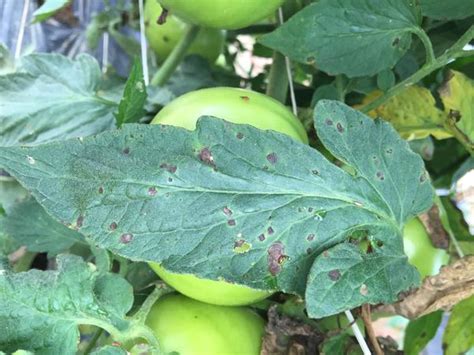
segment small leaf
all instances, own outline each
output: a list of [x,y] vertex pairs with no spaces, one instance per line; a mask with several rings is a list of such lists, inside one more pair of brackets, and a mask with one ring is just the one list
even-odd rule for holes
[[119,127],[123,124],[136,122],[141,118],[142,118],[145,112],[144,107],[147,97],[147,92],[143,76],[142,67],[139,59],[135,57],[134,63],[125,86],[122,99],[121,99],[116,116],[117,126]]
[[[371,119],[341,103],[322,100],[316,106],[315,123],[320,139],[330,152],[352,168],[352,175],[329,162],[319,152],[284,135],[271,131],[263,132],[251,126],[233,124],[216,118],[201,118],[195,132],[172,126],[125,125],[120,129],[95,136],[25,148],[12,147],[0,148],[0,165],[27,186],[47,211],[60,220],[73,222],[82,216],[80,232],[103,248],[135,261],[156,261],[171,271],[195,274],[203,278],[222,279],[260,289],[276,290],[305,295],[306,275],[310,274],[306,295],[309,315],[321,317],[366,303],[391,302],[397,298],[397,293],[419,282],[416,270],[408,264],[403,251],[401,230],[406,220],[432,206],[433,192],[421,160],[385,121]],[[337,271],[330,270],[319,283],[314,262],[326,270],[329,264],[323,259],[326,251],[333,250],[349,250],[359,266],[339,271],[341,283],[349,281],[358,294],[340,298]],[[373,255],[351,248],[351,241],[364,234],[373,244]],[[328,295],[321,306],[314,303],[324,293]]]
[[0,77],[0,146],[25,145],[31,145],[54,140],[85,136],[103,131],[114,127],[113,113],[116,109],[116,104],[103,98],[97,93],[101,79],[101,73],[97,62],[93,57],[83,54],[77,56],[75,60],[56,54],[33,54],[23,58],[17,72]]
[[[451,135],[444,127],[446,116],[442,111],[436,108],[434,98],[428,89],[418,86],[410,86],[397,95],[391,98],[368,114],[374,118],[379,117],[391,123],[404,139],[420,139],[432,135],[438,139],[442,139],[451,137]],[[371,102],[382,94],[378,90],[364,97],[362,106]]]
[[309,5],[273,32],[261,37],[260,42],[281,52],[292,59],[302,63],[313,64],[330,75],[345,74],[350,77],[365,76],[371,76],[385,69],[392,68],[408,49],[411,43],[411,33],[419,30],[417,14],[411,1],[405,0],[321,0],[316,3]]
[[421,317],[415,320],[410,321],[405,331],[404,346],[404,351],[406,355],[419,355],[422,351],[435,335],[441,323],[443,312],[437,311]]
[[77,232],[66,227],[49,216],[46,212],[34,199],[30,198],[14,206],[7,216],[0,220],[0,229],[20,245],[25,245],[29,251],[36,252],[47,252],[54,255],[67,250],[75,243],[85,243],[83,236]]
[[377,84],[379,89],[385,92],[393,86],[394,86],[395,82],[395,76],[392,70],[388,69],[386,69],[382,71],[377,75]]
[[40,22],[44,21],[50,17],[70,3],[70,0],[47,0],[33,13],[34,19],[33,23]]
[[471,297],[460,302],[453,308],[443,336],[443,346],[446,355],[456,355],[464,353],[474,347],[474,332],[472,331],[474,328],[474,296]]
[[474,1],[458,0],[452,0],[448,1],[444,0],[419,0],[423,15],[432,18],[446,21],[456,19],[462,19],[474,15]]
[[105,299],[104,288],[96,288],[98,275],[91,264],[85,263],[80,257],[69,255],[58,256],[57,263],[58,267],[57,271],[47,271],[31,270],[27,272],[13,273],[3,270],[0,274],[0,325],[2,329],[0,333],[0,348],[8,352],[12,352],[18,349],[26,349],[38,354],[69,354],[76,353],[79,337],[78,324],[89,324],[105,327],[107,331],[116,333],[129,327],[129,322],[124,318],[130,304],[131,292],[131,287],[127,289],[122,286],[124,279],[117,287],[112,283],[108,284],[107,295],[113,294],[114,290],[125,294],[114,298],[116,304],[112,308]]
[[474,145],[474,80],[472,80],[465,75],[463,73],[451,70],[448,75],[447,80],[439,90],[439,93],[444,105],[445,111],[455,122],[455,126],[464,134],[471,145]]

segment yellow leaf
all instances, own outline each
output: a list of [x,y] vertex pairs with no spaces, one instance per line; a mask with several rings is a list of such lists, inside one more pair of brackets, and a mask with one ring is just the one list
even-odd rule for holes
[[[418,86],[410,86],[397,95],[391,98],[386,102],[368,113],[373,118],[379,117],[391,123],[404,139],[420,139],[432,135],[438,139],[451,138],[451,134],[444,128],[444,123],[446,119],[446,114],[435,106],[435,100],[431,93],[428,89]],[[383,94],[379,91],[374,91],[365,97],[362,103],[357,108],[367,104]]]
[[469,78],[465,75],[463,73],[451,70],[445,83],[439,88],[439,93],[444,105],[446,114],[450,117],[455,119],[455,126],[460,131],[468,138],[471,144],[474,144],[474,81]]

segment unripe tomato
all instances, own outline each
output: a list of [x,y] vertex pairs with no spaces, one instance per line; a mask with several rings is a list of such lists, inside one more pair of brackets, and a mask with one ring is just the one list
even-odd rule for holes
[[223,29],[237,29],[246,27],[263,19],[271,15],[283,4],[284,0],[159,0],[162,6],[174,14],[192,23],[202,26]]
[[255,289],[242,285],[233,284],[223,281],[219,281],[199,278],[191,274],[183,274],[173,273],[165,269],[156,263],[150,263],[151,267],[159,276],[165,282],[183,294],[194,299],[211,304],[231,306],[245,305],[257,302],[270,296],[272,292]]
[[284,105],[270,97],[253,91],[227,87],[218,87],[193,91],[177,98],[162,109],[153,119],[152,124],[167,124],[194,130],[199,117],[207,115],[222,118],[233,123],[248,124],[263,130],[272,130],[286,134],[304,143],[308,143],[308,138],[302,124]]
[[404,250],[409,259],[409,263],[416,267],[420,273],[422,279],[427,276],[431,276],[437,274],[442,265],[446,265],[449,261],[449,254],[443,249],[439,249],[434,247],[423,225],[418,218],[413,218],[404,226]]
[[[191,130],[195,129],[198,118],[204,115],[219,117],[234,123],[249,124],[261,129],[271,129],[288,135],[304,143],[308,143],[308,138],[302,125],[294,115],[283,105],[277,101],[262,94],[247,90],[232,88],[213,88],[199,90],[183,95],[169,104],[158,113],[151,123],[156,124],[167,124],[185,128]],[[197,278],[195,275],[172,273],[155,263],[149,264],[163,280],[180,292],[190,297],[207,303],[223,305],[242,305],[254,303],[269,296],[271,292],[253,289],[242,285],[232,284],[228,282]]]
[[228,307],[211,305],[196,301],[181,295],[171,294],[160,298],[151,309],[148,315],[146,323],[155,333],[159,341],[162,353],[167,354],[194,355],[234,355],[238,354],[253,355],[259,355],[264,331],[264,320],[251,310],[241,307]]
[[[159,25],[157,21],[162,11],[161,7],[157,0],[147,0],[145,6],[144,14],[146,27],[145,32],[149,45],[156,54],[159,62],[164,61],[183,36],[185,32],[187,24],[175,16],[167,15],[165,24]],[[210,63],[214,63],[223,50],[225,39],[225,31],[215,29],[201,28],[197,36],[187,52],[187,54],[197,54],[207,59]]]

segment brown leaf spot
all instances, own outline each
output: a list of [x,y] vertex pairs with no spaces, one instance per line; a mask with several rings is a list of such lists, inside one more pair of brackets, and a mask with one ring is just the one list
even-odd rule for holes
[[264,241],[266,239],[264,235],[265,234],[260,234],[258,237],[258,238],[260,241]]
[[239,132],[236,134],[236,138],[240,140],[244,138],[244,137],[243,133]]
[[331,126],[329,125],[333,125],[333,121],[332,120],[328,118],[327,120],[326,118],[325,124]]
[[226,205],[223,209],[224,214],[228,216],[231,216],[233,212],[231,211],[233,210],[229,209]]
[[109,227],[111,230],[115,230],[117,228],[117,224],[116,222],[112,222],[109,226]]
[[81,228],[83,224],[84,218],[81,214],[77,219],[76,222],[76,228],[79,229]]
[[336,127],[339,133],[343,133],[345,129],[344,128],[341,123],[337,123]]
[[163,8],[161,13],[159,17],[158,18],[156,23],[159,25],[161,25],[165,24],[168,14],[168,10]]
[[306,239],[309,241],[313,241],[315,237],[315,234],[312,233],[308,235]]
[[273,153],[269,153],[266,157],[269,162],[274,165],[277,162],[278,158],[276,154],[277,153],[271,152]]
[[267,260],[268,264],[268,268],[270,272],[273,276],[277,275],[281,270],[281,266],[286,259],[288,258],[284,253],[284,247],[282,243],[278,242],[271,245],[268,250],[268,256]]
[[164,169],[169,172],[171,173],[175,173],[177,171],[177,167],[173,165],[165,163],[162,163],[160,166],[160,168]]
[[228,225],[230,226],[234,226],[236,225],[236,221],[233,219],[229,219],[227,222]]
[[155,196],[157,192],[157,189],[154,187],[150,187],[148,190],[148,195],[153,196]]
[[340,271],[336,269],[332,270],[328,273],[329,278],[333,281],[336,281],[340,279],[341,275]]
[[200,160],[208,165],[215,166],[214,159],[210,150],[206,147],[207,148],[204,148],[200,151],[199,156]]
[[130,148],[127,147],[123,149],[123,154],[128,155],[130,152]]
[[133,238],[133,235],[129,233],[126,233],[122,234],[120,238],[120,242],[124,244],[127,244],[131,242]]
[[269,235],[272,235],[274,233],[274,229],[270,226],[271,227],[268,227],[267,231]]

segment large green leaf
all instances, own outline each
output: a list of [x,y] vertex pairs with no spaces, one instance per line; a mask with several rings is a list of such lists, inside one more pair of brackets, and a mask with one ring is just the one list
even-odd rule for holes
[[[23,148],[12,147],[0,148],[0,164],[26,186],[51,215],[64,223],[70,223],[102,247],[134,260],[162,262],[165,267],[173,271],[193,273],[206,278],[226,280],[263,289],[276,289],[304,295],[308,276],[307,302],[311,316],[322,317],[363,303],[392,302],[398,293],[419,282],[417,272],[408,263],[403,251],[401,230],[406,220],[428,208],[432,201],[432,188],[426,177],[421,158],[413,152],[388,123],[371,119],[341,103],[322,100],[318,103],[315,116],[317,132],[325,146],[356,173],[351,175],[326,160],[320,153],[281,134],[209,118],[200,119],[196,132],[170,126],[125,125],[120,130],[106,132],[97,136]],[[373,244],[372,253],[361,252],[354,243],[366,238]]]
[[304,63],[314,64],[323,71],[333,75],[342,73],[350,77],[373,75],[385,69],[393,67],[411,45],[411,33],[419,31],[418,20],[414,4],[408,0],[321,0],[302,10],[275,31],[262,37],[260,41],[265,45],[277,50],[297,61]]
[[466,0],[419,0],[423,15],[433,18],[442,20],[461,19],[474,15],[474,1]]
[[117,104],[100,97],[98,90],[101,79],[101,73],[98,64],[94,58],[85,54],[78,56],[76,60],[72,60],[58,54],[34,54],[23,58],[17,72],[0,76],[0,146],[25,145],[31,145],[53,140],[90,135],[114,127],[114,120],[113,113],[117,108]]
[[[124,330],[129,326],[129,322],[124,318],[126,313],[131,307],[133,300],[132,288],[125,280],[117,275],[108,274],[100,277],[92,264],[84,263],[80,257],[63,255],[58,258],[58,271],[46,271],[32,270],[20,273],[14,273],[4,270],[0,273],[0,333],[0,348],[10,353],[18,349],[24,349],[32,351],[36,354],[76,354],[79,337],[78,324],[91,324],[104,327],[110,331],[114,329]],[[107,282],[107,292],[103,286]],[[108,281],[103,280],[108,278],[113,280]]]

